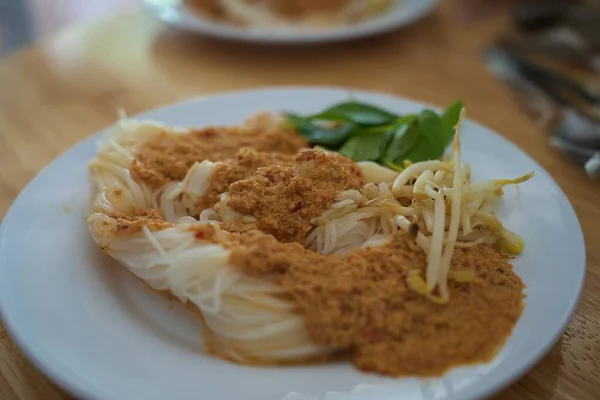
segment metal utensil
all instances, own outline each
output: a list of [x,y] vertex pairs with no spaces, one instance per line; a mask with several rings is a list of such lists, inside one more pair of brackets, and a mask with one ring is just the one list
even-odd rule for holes
[[567,154],[576,161],[581,164],[582,164],[588,176],[594,179],[600,178],[600,152],[586,147],[577,145],[563,138],[559,135],[556,135],[550,138],[550,142],[551,146]]
[[[531,70],[527,75],[527,71],[511,53],[499,46],[492,46],[484,51],[484,58],[488,67],[491,72],[509,86],[517,96],[521,104],[525,105],[527,110],[535,115],[537,124],[549,134],[552,146],[567,154],[582,165],[590,178],[600,178],[600,122],[587,118],[570,105],[569,99],[553,86],[539,83],[543,81],[538,74],[536,79],[532,78]],[[572,88],[570,84],[565,85],[562,79],[563,88]],[[581,94],[578,90],[574,92]]]
[[513,69],[526,80],[532,83],[560,106],[562,115],[562,123],[558,128],[558,134],[572,141],[576,144],[584,146],[589,146],[600,149],[600,96],[592,89],[561,74],[529,61],[512,51],[504,49],[504,59],[510,59]]

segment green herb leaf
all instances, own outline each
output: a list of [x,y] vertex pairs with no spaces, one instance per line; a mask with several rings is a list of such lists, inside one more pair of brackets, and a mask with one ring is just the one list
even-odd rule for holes
[[437,139],[441,145],[445,148],[447,143],[446,141],[444,127],[443,122],[439,115],[432,111],[427,109],[422,111],[419,115],[418,120],[419,128],[424,134],[429,135]]
[[346,141],[339,151],[343,155],[357,162],[362,161],[375,161],[381,158],[383,155],[390,137],[390,132],[379,130],[376,131],[365,129],[354,134],[351,138]]
[[401,125],[408,124],[414,121],[418,116],[417,114],[408,114],[397,118],[395,122],[396,127],[398,127]]
[[416,123],[413,117],[413,122],[400,125],[396,127],[392,134],[392,137],[382,158],[387,160],[388,164],[391,163],[401,165],[406,156],[419,140],[420,132]]
[[402,165],[404,160],[409,160],[413,162],[424,161],[441,157],[444,152],[448,142],[442,119],[439,115],[430,110],[424,110],[417,116],[413,116],[411,123],[399,126],[394,133],[393,137],[386,150],[384,159],[386,160],[388,165]]
[[397,116],[380,108],[370,105],[352,101],[338,104],[333,106],[318,114],[311,116],[309,120],[340,120],[366,126],[375,126],[393,123]]
[[309,143],[317,145],[322,145],[333,148],[336,148],[343,144],[355,129],[356,125],[352,123],[342,123],[341,125],[331,128],[327,128],[313,123],[299,116],[292,114],[287,114],[288,119],[298,131]]
[[330,150],[336,150],[355,161],[374,161],[400,171],[405,160],[416,162],[434,159],[442,157],[448,144],[452,141],[455,127],[459,121],[463,106],[462,101],[458,101],[446,109],[442,116],[431,110],[424,110],[418,114],[399,116],[372,105],[352,101],[337,104],[315,115],[303,117],[288,113],[289,119],[301,135],[314,145],[320,145]]
[[440,158],[444,153],[448,140],[445,134],[444,126],[441,118],[434,112],[430,110],[424,110],[419,114],[417,128],[419,132],[419,139],[405,156],[405,158],[413,162],[418,162]]
[[460,115],[463,108],[463,101],[459,100],[447,108],[442,115],[442,119],[446,136],[449,143],[451,141],[454,135],[454,128],[458,123],[460,119]]

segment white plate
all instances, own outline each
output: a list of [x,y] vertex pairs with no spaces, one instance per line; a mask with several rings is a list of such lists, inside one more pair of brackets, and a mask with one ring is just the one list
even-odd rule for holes
[[390,10],[380,16],[357,24],[326,29],[262,28],[237,27],[233,25],[213,21],[191,10],[182,4],[182,0],[143,0],[144,7],[150,15],[166,23],[189,31],[220,38],[241,41],[267,43],[312,43],[340,41],[370,36],[394,30],[413,23],[430,13],[435,7],[437,0],[397,0]]
[[[512,335],[500,353],[491,363],[452,370],[441,379],[392,379],[359,372],[346,362],[314,366],[249,368],[203,355],[198,321],[183,308],[150,291],[124,269],[100,252],[90,238],[84,220],[88,191],[86,164],[94,155],[97,136],[87,140],[68,151],[46,168],[24,189],[4,219],[0,233],[0,308],[5,324],[13,338],[35,364],[61,386],[84,399],[271,400],[331,400],[370,399],[419,400],[428,399],[466,400],[488,395],[515,380],[545,353],[562,332],[576,305],[584,278],[585,252],[581,229],[570,204],[557,185],[541,167],[511,143],[478,124],[466,121],[462,129],[463,159],[473,164],[473,178],[516,177],[533,170],[537,175],[517,190],[507,190],[505,205],[500,216],[509,228],[521,234],[526,242],[525,253],[515,260],[515,269],[527,285],[527,306]],[[232,124],[261,109],[290,110],[301,113],[313,112],[349,97],[346,90],[323,88],[278,88],[226,94],[192,100],[150,112],[142,117],[177,125]],[[403,113],[419,111],[424,105],[409,100],[378,94],[353,91],[355,98]]]

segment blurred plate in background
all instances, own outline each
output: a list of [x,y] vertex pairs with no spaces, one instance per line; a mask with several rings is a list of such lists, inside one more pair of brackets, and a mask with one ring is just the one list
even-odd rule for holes
[[192,32],[209,36],[232,40],[262,43],[314,43],[340,41],[354,39],[371,36],[391,31],[412,24],[430,13],[435,7],[437,0],[395,0],[390,9],[378,16],[358,23],[324,28],[271,27],[243,27],[224,22],[213,20],[192,9],[181,0],[143,0],[145,8],[150,15],[170,25]]

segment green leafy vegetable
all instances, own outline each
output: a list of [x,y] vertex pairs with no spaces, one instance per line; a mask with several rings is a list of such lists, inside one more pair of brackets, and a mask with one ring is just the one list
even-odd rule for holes
[[311,119],[318,120],[339,120],[367,126],[376,126],[393,123],[397,117],[397,116],[385,110],[367,104],[351,101],[352,102],[341,103],[333,106],[318,114],[311,117]]
[[418,117],[418,122],[415,129],[418,130],[418,139],[406,154],[402,156],[406,159],[415,162],[439,158],[444,155],[444,151],[448,143],[442,120],[436,113],[430,110],[423,110]]
[[345,142],[352,133],[356,127],[353,123],[343,123],[330,128],[314,123],[309,120],[303,118],[292,114],[287,114],[289,120],[303,137],[311,144],[328,146],[335,149]]
[[343,155],[355,161],[376,161],[381,158],[381,155],[385,150],[390,137],[390,131],[371,132],[366,129],[364,132],[356,134],[346,141],[339,151]]
[[419,140],[420,132],[416,123],[413,122],[400,125],[393,131],[392,138],[384,153],[383,158],[389,162],[401,165],[409,152],[416,144]]
[[417,114],[406,114],[408,115],[398,117],[395,122],[396,126],[399,126],[411,123],[412,122],[419,117],[418,116]]
[[444,125],[441,117],[434,112],[427,109],[422,111],[419,115],[418,120],[418,125],[423,132],[427,132],[428,135],[434,136],[441,141],[445,141]]
[[460,119],[460,115],[464,107],[463,102],[459,100],[447,108],[444,112],[442,116],[442,120],[446,133],[446,137],[449,143],[451,141],[454,135],[454,128],[458,123]]
[[355,161],[374,161],[400,171],[406,160],[418,162],[442,157],[447,146],[452,140],[455,127],[459,121],[463,106],[461,101],[455,102],[440,115],[432,110],[425,109],[418,114],[396,115],[373,105],[352,101],[335,105],[319,113],[305,117],[288,114],[289,120],[303,137],[310,143],[331,150],[337,151]]

